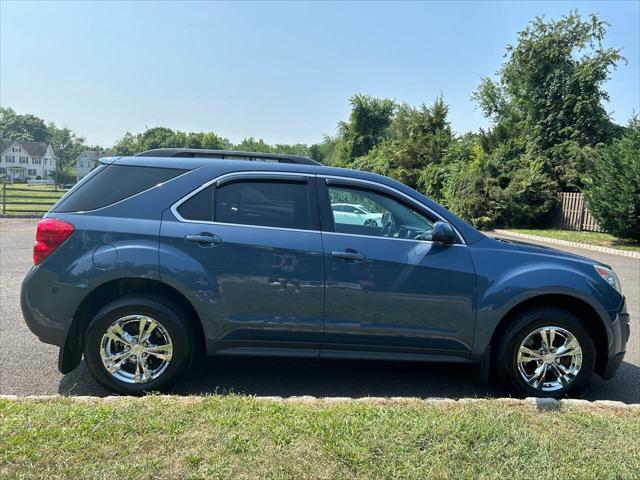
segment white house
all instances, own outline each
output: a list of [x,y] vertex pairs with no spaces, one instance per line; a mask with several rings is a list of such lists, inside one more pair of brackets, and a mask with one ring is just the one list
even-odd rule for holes
[[0,177],[6,177],[14,180],[41,179],[50,179],[55,174],[56,166],[56,157],[50,144],[43,142],[4,140],[0,140]]
[[77,180],[78,182],[99,164],[98,160],[103,157],[111,155],[109,152],[94,151],[86,150],[79,155],[76,160]]

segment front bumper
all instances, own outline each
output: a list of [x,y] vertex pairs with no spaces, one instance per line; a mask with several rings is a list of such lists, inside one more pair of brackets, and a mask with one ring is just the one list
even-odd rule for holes
[[623,300],[622,305],[616,313],[612,323],[612,327],[613,337],[609,349],[609,354],[604,369],[601,374],[604,379],[612,378],[621,364],[626,352],[626,345],[630,336],[630,316],[626,309],[626,300]]

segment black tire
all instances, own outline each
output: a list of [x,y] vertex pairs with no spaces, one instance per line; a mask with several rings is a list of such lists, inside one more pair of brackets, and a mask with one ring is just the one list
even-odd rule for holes
[[[520,395],[527,396],[557,398],[562,398],[587,386],[591,379],[595,365],[595,348],[593,340],[583,324],[575,315],[563,309],[550,307],[531,309],[523,312],[512,320],[498,341],[495,359],[496,370],[500,381],[508,388]],[[582,351],[582,364],[575,378],[568,384],[557,390],[547,391],[534,387],[526,382],[518,368],[518,351],[522,343],[528,335],[540,328],[547,326],[557,326],[569,332],[578,342]]]
[[[84,344],[84,355],[87,366],[93,377],[104,387],[110,391],[121,394],[130,395],[137,395],[153,391],[166,391],[177,381],[191,364],[194,358],[195,338],[192,327],[185,313],[174,303],[161,297],[149,295],[125,297],[109,303],[98,312],[91,321],[86,332]],[[151,317],[164,328],[170,337],[173,347],[171,359],[165,370],[156,378],[144,383],[128,383],[117,378],[108,372],[102,361],[100,351],[102,338],[107,329],[118,319],[129,315],[145,315]]]

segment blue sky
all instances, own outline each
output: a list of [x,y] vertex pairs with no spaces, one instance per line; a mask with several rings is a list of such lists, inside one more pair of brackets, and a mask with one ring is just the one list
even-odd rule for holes
[[335,3],[253,2],[230,3],[206,2],[0,2],[0,105],[12,107],[20,113],[32,113],[83,134],[88,142],[108,146],[125,133],[160,125],[188,131],[213,131],[236,142],[247,136],[260,137],[271,143],[313,143],[321,140],[323,134],[334,134],[337,122],[349,114],[348,98],[357,92],[418,104],[431,101],[441,93],[450,107],[450,118],[455,132],[474,130],[488,124],[469,98],[482,76],[491,75],[501,66],[505,45],[515,41],[517,33],[537,14],[556,18],[576,7],[584,14],[595,12],[611,23],[605,45],[622,48],[629,64],[618,67],[606,87],[612,98],[607,107],[616,121],[624,124],[633,111],[640,111],[640,1],[582,2],[513,2]]

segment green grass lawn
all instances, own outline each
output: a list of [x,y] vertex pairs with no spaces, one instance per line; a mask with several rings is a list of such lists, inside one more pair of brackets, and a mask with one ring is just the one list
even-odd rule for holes
[[619,249],[635,251],[640,251],[640,244],[632,242],[621,240],[609,234],[596,232],[560,230],[544,229],[509,229],[509,231],[532,235],[535,235],[564,240]]
[[354,402],[340,404],[271,402],[236,396],[186,397],[151,397],[140,399],[125,398],[106,401],[75,402],[69,399],[0,401],[0,476],[4,478],[323,478],[527,478],[545,479],[562,478],[637,478],[640,471],[640,410],[598,407],[565,407],[551,411],[538,411],[534,406],[488,400],[470,404],[433,404],[417,401],[382,404]]
[[[26,214],[36,215],[45,213],[66,191],[56,190],[52,186],[40,185],[27,186],[27,184],[15,184],[6,186],[6,209],[10,211],[3,212],[1,203],[0,204],[0,213],[11,216],[18,216]],[[37,202],[37,205],[16,205],[11,203],[14,202]],[[2,200],[2,186],[0,186],[0,203]],[[30,212],[35,210],[37,213]]]

